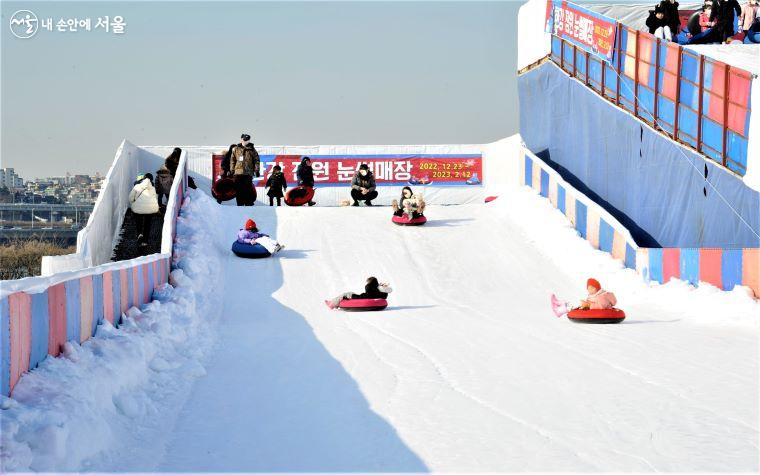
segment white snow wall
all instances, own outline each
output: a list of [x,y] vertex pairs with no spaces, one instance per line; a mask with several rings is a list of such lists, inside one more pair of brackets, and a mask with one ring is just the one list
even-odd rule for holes
[[550,54],[551,50],[551,35],[545,32],[545,23],[547,3],[546,0],[530,0],[521,6],[518,12],[518,47],[517,70],[519,71],[544,58]]
[[[113,162],[107,173],[92,212],[85,227],[77,235],[77,253],[60,256],[44,256],[42,262],[42,275],[46,276],[61,272],[70,271],[100,265],[110,261],[114,247],[118,243],[119,235],[125,214],[129,206],[128,197],[135,178],[139,174],[149,172],[154,174],[162,166],[165,157],[136,146],[125,139],[118,148]],[[170,246],[170,242],[166,242],[162,235],[162,252],[169,252],[164,246]]]

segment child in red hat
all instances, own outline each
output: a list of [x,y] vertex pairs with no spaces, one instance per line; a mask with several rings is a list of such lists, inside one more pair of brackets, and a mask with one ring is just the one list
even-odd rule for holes
[[599,281],[594,278],[587,279],[587,286],[588,296],[576,307],[571,307],[568,302],[559,301],[553,293],[551,299],[552,308],[556,316],[559,317],[566,314],[571,310],[608,309],[613,308],[617,302],[615,295],[611,292],[604,291]]
[[284,245],[279,244],[276,240],[272,239],[269,235],[259,232],[255,222],[251,219],[247,219],[244,229],[239,230],[237,237],[238,242],[252,245],[253,244],[259,244],[266,248],[269,253],[274,254],[278,252],[284,248]]

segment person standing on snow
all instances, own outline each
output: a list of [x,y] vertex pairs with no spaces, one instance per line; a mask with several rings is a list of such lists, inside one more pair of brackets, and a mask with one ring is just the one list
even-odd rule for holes
[[129,196],[130,208],[135,217],[137,227],[138,235],[137,239],[139,248],[143,251],[147,250],[149,240],[153,217],[159,212],[158,199],[153,183],[153,176],[149,173],[142,175],[138,175]]
[[[308,156],[304,156],[301,162],[296,171],[299,186],[310,188],[313,188],[315,182],[310,158]],[[313,200],[308,202],[308,206],[313,206],[316,204]],[[293,191],[291,191],[292,196]]]
[[369,169],[368,165],[363,163],[356,172],[352,180],[351,198],[353,199],[353,206],[359,206],[358,200],[363,200],[367,206],[372,206],[371,201],[378,197],[374,175]]
[[253,206],[255,200],[253,192],[253,176],[260,177],[260,160],[259,155],[254,146],[250,141],[250,135],[242,133],[240,143],[230,145],[230,146],[221,163],[225,176],[233,176],[235,184],[237,206]]
[[283,194],[287,187],[287,181],[279,165],[275,165],[271,174],[267,180],[264,188],[269,188],[267,195],[269,198],[270,207],[274,205],[274,200],[276,197],[277,206],[281,206],[281,201]]

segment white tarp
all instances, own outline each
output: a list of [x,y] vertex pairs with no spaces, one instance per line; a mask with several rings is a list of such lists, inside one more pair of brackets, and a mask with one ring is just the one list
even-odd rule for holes
[[551,35],[545,32],[546,4],[546,0],[530,0],[520,7],[518,14],[518,47],[517,70],[521,70],[550,54],[551,50]]
[[757,114],[757,117],[751,118],[749,125],[749,134],[747,152],[747,160],[746,173],[743,178],[745,184],[756,191],[760,191],[760,78],[754,78],[751,91],[751,110]]

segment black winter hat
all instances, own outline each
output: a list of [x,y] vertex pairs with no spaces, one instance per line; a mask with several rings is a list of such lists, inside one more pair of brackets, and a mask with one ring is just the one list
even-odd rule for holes
[[249,134],[244,133],[241,135],[241,139],[246,141],[250,141],[251,137]]
[[306,161],[310,161],[311,160],[310,157],[306,156],[304,156],[301,163],[304,164],[305,164]]
[[359,168],[360,170],[364,169],[362,170],[369,170],[369,168],[367,164],[366,163],[362,163]]

